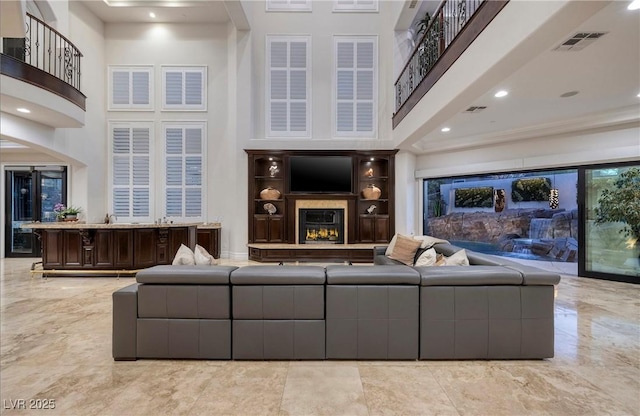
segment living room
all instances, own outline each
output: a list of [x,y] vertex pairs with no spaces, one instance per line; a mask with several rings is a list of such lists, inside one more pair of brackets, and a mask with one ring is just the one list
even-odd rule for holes
[[[395,214],[388,234],[424,235],[424,180],[580,167],[587,169],[631,167],[640,159],[638,112],[638,11],[626,10],[628,2],[509,2],[395,128],[396,80],[416,45],[415,24],[436,2],[374,2],[378,9],[346,12],[330,1],[308,2],[312,9],[290,12],[268,10],[265,2],[192,2],[180,8],[111,2],[65,1],[61,2],[23,2],[23,11],[37,3],[42,19],[72,41],[83,54],[81,90],[88,100],[80,115],[34,87],[2,75],[2,149],[0,156],[3,172],[15,167],[63,167],[66,171],[66,204],[82,207],[81,222],[102,224],[107,213],[116,215],[115,223],[151,223],[164,218],[175,223],[220,223],[220,257],[224,264],[248,265],[253,230],[249,215],[265,204],[252,192],[251,159],[246,150],[268,153],[357,153],[394,152],[394,190],[385,198]],[[157,404],[164,412],[265,413],[275,412],[336,414],[376,412],[427,413],[436,408],[457,413],[551,413],[612,411],[638,414],[638,399],[628,399],[638,387],[636,298],[638,286],[562,274],[556,302],[556,361],[533,362],[510,368],[511,362],[403,363],[382,371],[372,362],[317,365],[316,369],[293,362],[242,363],[233,371],[231,366],[214,361],[215,378],[199,367],[204,363],[144,362],[114,364],[110,354],[111,292],[132,283],[132,278],[106,279],[39,278],[28,273],[33,257],[9,258],[8,230],[2,228],[2,307],[3,357],[2,382],[15,386],[2,399],[56,398],[63,413],[119,413],[129,410],[109,401],[107,396],[150,398],[135,413],[151,412],[158,388],[167,394]],[[136,215],[115,214],[114,142],[118,129],[144,129],[149,136],[149,209]],[[376,67],[371,71],[371,118],[362,113],[362,129],[336,122],[346,112],[338,110],[335,58],[338,45],[359,41],[374,46]],[[167,160],[166,142],[174,128],[200,131],[201,200],[195,213],[168,215]],[[305,44],[304,65],[286,69],[303,73],[305,98],[285,98],[286,103],[301,103],[304,112],[288,118],[284,133],[277,117],[278,95],[270,96],[273,71],[267,58],[284,42]],[[200,106],[177,108],[166,105],[166,79],[179,72],[202,76]],[[113,102],[114,72],[147,74],[148,103],[137,108]],[[432,403],[422,396],[406,408],[391,392],[407,388],[403,381],[425,372],[429,375],[418,384],[438,391]],[[570,36],[582,32],[608,32],[581,52],[551,51]],[[176,392],[190,398],[182,402],[156,383],[146,390],[134,388],[135,383],[174,376],[180,379]],[[228,380],[229,403],[215,402],[213,390],[220,387]],[[537,387],[520,402],[516,397],[527,389],[517,383],[521,376]],[[252,385],[258,398],[251,403],[232,392],[234,386],[246,394]],[[550,384],[569,398],[555,407],[556,394],[543,393]],[[94,378],[95,383],[73,399],[75,386]],[[321,401],[309,373],[330,393]],[[7,183],[3,179],[2,209],[7,216]],[[33,105],[31,114],[18,113],[14,104]],[[287,228],[287,243],[295,244],[295,226]],[[488,107],[477,114],[462,114],[467,107]],[[491,380],[486,391],[469,380]],[[514,396],[502,397],[499,392],[505,382]],[[375,202],[358,204],[359,215],[364,213]],[[561,381],[568,373],[579,378],[575,384]],[[541,396],[545,404],[538,408],[529,406]],[[80,407],[82,399],[95,402],[95,407]],[[76,355],[79,375],[70,376]],[[332,382],[345,388],[344,394],[330,388]],[[486,395],[479,405],[466,398]],[[503,98],[493,96],[501,88],[510,92]],[[361,194],[361,187],[353,187],[351,199]],[[569,91],[580,91],[576,96],[559,97]],[[51,108],[69,114],[58,118]],[[83,333],[88,322],[96,332]],[[273,206],[284,210],[284,199]]]

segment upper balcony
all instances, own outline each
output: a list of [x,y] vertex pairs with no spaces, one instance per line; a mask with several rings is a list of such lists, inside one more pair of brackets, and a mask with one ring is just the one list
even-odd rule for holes
[[393,127],[395,128],[486,27],[508,2],[508,0],[443,0],[431,17],[421,37],[395,83],[395,98],[396,106],[393,118]]
[[2,50],[0,56],[1,91],[2,95],[1,111],[22,116],[17,109],[26,108],[31,111],[30,119],[52,127],[80,127],[84,125],[86,96],[80,91],[82,53],[65,37],[42,21],[27,13],[25,21],[26,25],[25,38],[2,38]]

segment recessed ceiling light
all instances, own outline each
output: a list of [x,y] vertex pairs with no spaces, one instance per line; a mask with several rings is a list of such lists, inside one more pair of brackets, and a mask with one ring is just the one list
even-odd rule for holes
[[154,12],[150,12],[149,15],[149,17],[154,18],[156,18],[156,14]]
[[564,93],[560,95],[560,97],[565,98],[571,97],[576,95],[580,92],[578,91],[570,91],[565,93]]
[[445,133],[450,131],[451,129],[449,127],[445,127],[441,129],[441,132],[445,132]]
[[504,97],[508,95],[508,91],[504,90],[501,90],[494,94],[495,97],[499,98]]
[[639,94],[638,92],[637,97],[640,98],[640,93]]
[[376,159],[372,157],[371,156],[370,161],[374,161]]
[[640,0],[635,0],[631,2],[627,7],[628,10],[635,10],[640,9]]
[[27,114],[32,112],[28,109],[24,108],[17,108],[17,111],[23,113]]

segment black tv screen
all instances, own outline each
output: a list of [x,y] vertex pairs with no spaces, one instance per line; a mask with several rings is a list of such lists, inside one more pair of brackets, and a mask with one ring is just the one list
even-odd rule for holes
[[352,193],[352,158],[348,156],[291,156],[289,162],[290,191],[293,193]]

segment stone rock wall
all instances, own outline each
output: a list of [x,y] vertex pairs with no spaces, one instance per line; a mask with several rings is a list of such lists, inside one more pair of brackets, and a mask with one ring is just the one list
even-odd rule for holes
[[428,218],[428,229],[425,234],[449,240],[475,241],[499,244],[506,239],[521,238],[530,238],[529,232],[531,227],[531,220],[535,218],[544,218],[552,220],[547,222],[549,229],[544,231],[546,235],[555,239],[564,238],[570,238],[577,239],[578,229],[577,210],[570,211],[543,209],[513,209],[495,213],[490,212],[454,213],[439,217]]

